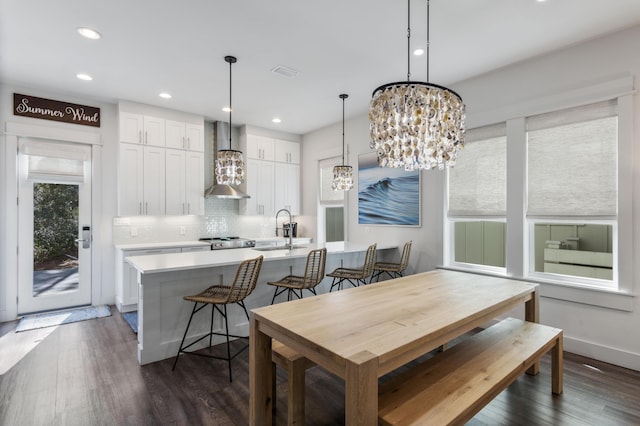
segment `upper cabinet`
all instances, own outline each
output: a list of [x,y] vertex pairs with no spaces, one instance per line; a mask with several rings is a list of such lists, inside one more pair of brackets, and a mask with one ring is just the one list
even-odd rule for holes
[[200,125],[170,120],[166,120],[165,131],[166,129],[166,147],[168,148],[183,149],[192,151],[203,152],[204,150],[204,126]]
[[246,152],[247,158],[269,161],[274,161],[275,157],[275,140],[272,138],[253,135],[247,135],[246,140]]
[[269,137],[253,135],[248,133],[241,137],[242,144],[241,148],[246,152],[247,159],[246,168],[246,180],[242,189],[250,195],[250,199],[240,201],[240,213],[248,215],[272,215],[281,208],[285,208],[295,215],[300,213],[300,144],[296,142]]
[[[165,118],[120,110],[119,134],[120,138],[118,179],[118,214],[122,216],[143,215],[169,215],[204,214],[204,123],[194,124],[197,120],[195,116],[188,123],[169,119],[185,115],[168,112]],[[142,107],[136,106],[136,112],[144,111]]]
[[276,139],[274,140],[275,148],[275,162],[294,164],[300,164],[300,143],[284,140]]
[[120,112],[120,121],[119,126],[120,142],[157,146],[165,146],[165,120],[161,118],[126,112]]

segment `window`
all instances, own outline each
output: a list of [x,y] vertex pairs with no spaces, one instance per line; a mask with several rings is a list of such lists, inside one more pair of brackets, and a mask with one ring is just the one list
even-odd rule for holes
[[526,119],[527,161],[527,220],[529,224],[529,275],[547,277],[562,281],[578,282],[601,287],[613,287],[615,278],[614,250],[616,241],[618,194],[618,125],[617,102],[613,100],[531,117]]
[[506,125],[502,124],[468,130],[463,155],[459,156],[455,166],[449,172],[448,210],[449,228],[453,235],[449,252],[450,264],[466,264],[484,268],[505,268],[506,181]]

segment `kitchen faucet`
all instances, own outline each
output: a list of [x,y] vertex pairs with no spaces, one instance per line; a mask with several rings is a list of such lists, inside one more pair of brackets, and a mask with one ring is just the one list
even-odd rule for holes
[[[291,251],[292,247],[292,234],[293,234],[291,226],[292,220],[292,216],[289,210],[283,208],[277,211],[275,219],[276,221],[276,236],[278,236],[278,228],[277,223],[278,217],[281,212],[285,212],[288,214],[289,218],[289,227],[290,225],[289,232],[289,241],[287,246]],[[283,235],[284,233],[284,223],[283,225]]]

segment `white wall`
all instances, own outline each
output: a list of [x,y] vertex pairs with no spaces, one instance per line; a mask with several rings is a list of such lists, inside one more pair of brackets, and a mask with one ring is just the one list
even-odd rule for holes
[[[640,72],[640,55],[636,54],[640,38],[640,26],[514,65],[456,84],[452,88],[461,94],[467,106],[468,128],[519,116],[520,112],[513,106],[526,104],[541,112],[552,103],[557,93],[570,93],[630,75],[636,80]],[[566,350],[627,367],[640,371],[640,308],[637,298],[633,299],[631,312],[542,297],[541,302],[541,321],[564,329]],[[416,228],[362,226],[357,224],[357,188],[348,194],[348,239],[359,242],[382,241],[400,244],[409,238],[414,240],[411,264],[417,272],[430,270],[442,263],[445,189],[445,174],[437,171],[423,171],[422,176],[422,227]],[[305,135],[303,139],[303,212],[309,227],[315,226],[311,216],[315,215],[317,203],[317,160],[341,153],[340,123],[332,126]],[[357,154],[370,152],[368,116],[363,115],[347,121],[345,133],[350,150],[348,162],[357,171]],[[621,158],[633,158],[633,230],[623,229],[619,232],[632,232],[634,247],[640,247],[640,185],[637,185],[640,162],[637,150],[633,152],[620,152]],[[640,143],[640,103],[634,95],[634,110],[635,131],[633,145]],[[638,271],[634,270],[631,288],[638,293]],[[640,249],[634,252],[634,264],[640,264]],[[552,101],[546,104],[535,101],[543,98]]]
[[[116,167],[112,167],[117,163],[117,105],[38,89],[5,85],[0,85],[0,123],[2,123],[2,134],[0,138],[0,166],[2,171],[0,181],[0,198],[2,207],[0,213],[0,322],[16,319],[17,272],[16,249],[17,245],[16,168],[16,137],[5,133],[7,123],[19,123],[51,129],[52,133],[63,130],[80,131],[97,135],[102,143],[95,148],[99,150],[100,164],[94,164],[93,208],[94,212],[93,235],[94,240],[92,256],[93,260],[94,285],[92,289],[92,304],[113,303],[115,298],[114,273],[114,253],[112,243],[112,217],[116,215]],[[17,93],[99,107],[101,111],[101,127],[97,128],[12,115],[13,107],[13,93]]]

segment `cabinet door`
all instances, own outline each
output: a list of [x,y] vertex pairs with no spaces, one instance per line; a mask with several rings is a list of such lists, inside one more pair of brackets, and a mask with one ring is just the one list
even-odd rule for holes
[[165,132],[166,148],[186,149],[186,140],[185,123],[170,120],[166,120],[165,125]]
[[143,146],[136,144],[129,144],[121,143],[119,147],[118,193],[118,214],[121,216],[139,215],[143,213],[142,207],[143,199],[143,167],[144,163]]
[[204,154],[201,152],[195,152],[187,151],[186,156],[185,185],[186,205],[185,214],[198,215],[204,215],[205,210],[204,205]]
[[186,123],[186,148],[191,151],[204,152],[204,125],[198,125],[192,124]]
[[275,213],[274,206],[274,191],[275,163],[270,161],[264,161],[252,159],[247,159],[246,191],[251,198],[245,200],[241,200],[241,213],[248,215],[272,215]]
[[119,141],[129,143],[139,144],[143,143],[143,116],[139,114],[120,112],[119,117]]
[[[117,303],[118,309],[122,312],[137,310],[138,296],[137,270],[134,268],[127,262],[123,260],[123,265],[122,272],[123,274],[121,282],[122,288],[116,290],[116,294],[123,299]],[[163,249],[137,250],[124,250],[122,254],[122,259],[135,256],[174,253],[179,253],[181,248],[165,248]]]
[[273,161],[275,157],[274,148],[274,139],[268,137],[252,135],[247,135],[247,158],[259,159],[262,160]]
[[275,161],[283,163],[300,164],[300,143],[290,141],[275,139]]
[[143,186],[144,210],[143,214],[150,215],[165,215],[165,148],[144,147],[144,169]]
[[157,117],[147,116],[143,116],[144,138],[144,145],[160,146],[165,147],[165,120]]
[[165,210],[167,215],[179,215],[186,214],[186,198],[185,187],[186,165],[186,152],[181,150],[171,149],[166,149],[166,166],[165,189],[166,195],[165,204],[166,208]]
[[275,211],[284,208],[290,211],[292,215],[296,215],[300,214],[299,202],[300,182],[300,166],[293,164],[278,164],[275,170],[275,190],[274,194],[275,204]]

